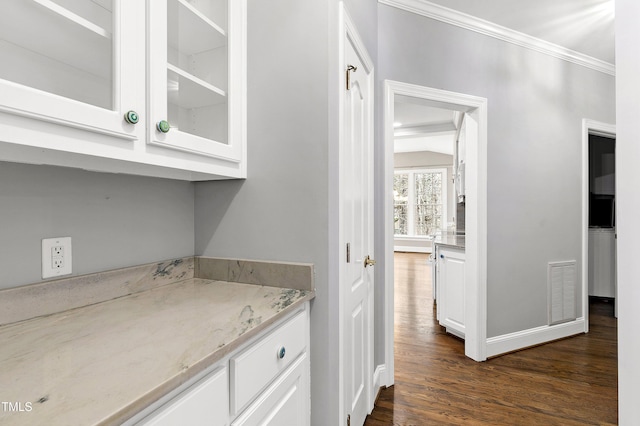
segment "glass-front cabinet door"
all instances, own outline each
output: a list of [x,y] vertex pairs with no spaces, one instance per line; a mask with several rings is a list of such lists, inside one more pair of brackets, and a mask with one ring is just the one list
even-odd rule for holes
[[0,113],[87,131],[131,141],[145,135],[141,126],[135,127],[139,112],[144,109],[144,69],[140,70],[136,58],[144,53],[144,30],[136,32],[139,25],[131,21],[144,16],[142,12],[134,10],[141,4],[138,0],[2,0],[0,8],[0,54],[2,61],[0,68]]
[[246,107],[245,102],[245,45],[246,0],[148,0],[149,24],[149,104],[148,143],[155,145],[219,159],[228,162],[241,163],[244,154],[245,124]]

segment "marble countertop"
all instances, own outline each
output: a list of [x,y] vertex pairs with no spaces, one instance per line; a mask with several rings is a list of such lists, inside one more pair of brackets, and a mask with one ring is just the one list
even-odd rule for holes
[[435,236],[433,240],[434,244],[438,245],[447,246],[451,247],[465,249],[465,235],[461,234],[449,233],[443,233]]
[[0,424],[25,425],[70,425],[119,424],[168,392],[202,371],[314,296],[313,290],[291,289],[199,278],[188,278],[183,280],[94,304],[0,326],[0,401],[18,404],[22,411],[0,409]]

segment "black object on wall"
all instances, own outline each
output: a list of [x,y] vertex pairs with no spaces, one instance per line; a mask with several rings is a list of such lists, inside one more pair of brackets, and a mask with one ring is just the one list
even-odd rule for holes
[[610,228],[615,226],[615,139],[596,135],[589,135],[589,227],[597,227]]

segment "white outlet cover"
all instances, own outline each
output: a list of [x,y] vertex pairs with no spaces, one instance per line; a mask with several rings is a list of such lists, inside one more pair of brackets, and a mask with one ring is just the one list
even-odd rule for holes
[[[58,237],[56,238],[42,239],[42,279],[67,275],[72,274],[72,260],[71,237]],[[61,255],[55,258],[55,264],[58,265],[54,267],[54,253],[53,249],[58,246],[62,247]]]

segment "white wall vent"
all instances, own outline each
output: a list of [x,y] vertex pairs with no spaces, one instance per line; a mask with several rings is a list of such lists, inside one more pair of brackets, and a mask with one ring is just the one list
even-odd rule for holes
[[549,319],[549,325],[575,320],[577,316],[576,262],[577,261],[552,262],[548,263],[548,297]]

